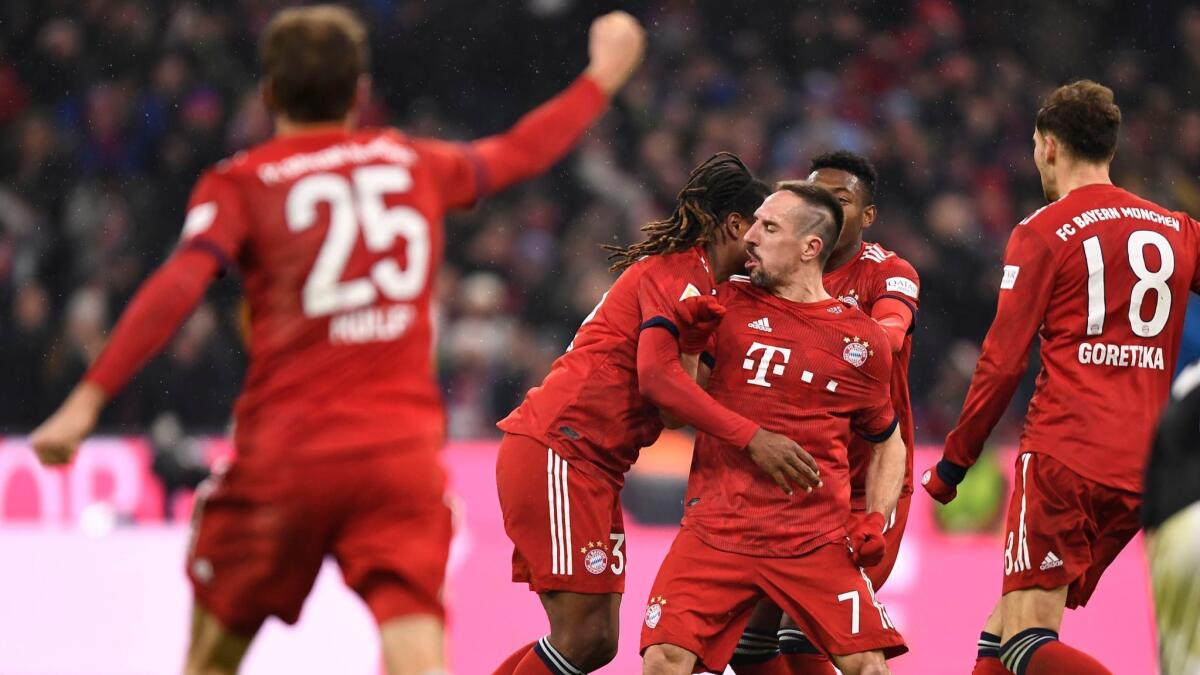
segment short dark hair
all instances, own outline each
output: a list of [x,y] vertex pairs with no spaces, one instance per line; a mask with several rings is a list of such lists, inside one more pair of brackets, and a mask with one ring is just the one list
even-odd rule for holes
[[828,212],[829,217],[821,219],[803,233],[816,232],[824,245],[818,261],[823,264],[829,259],[840,236],[844,223],[844,212],[837,198],[827,189],[808,181],[789,180],[776,183],[776,191],[786,191],[796,195],[811,205]]
[[878,180],[878,174],[872,163],[866,157],[847,150],[839,150],[821,154],[813,158],[810,163],[810,174],[821,169],[832,169],[844,171],[858,178],[860,184],[864,187],[867,205],[873,204]]
[[1115,156],[1122,116],[1120,109],[1115,103],[1112,89],[1090,80],[1079,80],[1058,88],[1049,97],[1036,115],[1036,129],[1044,135],[1053,134],[1075,157],[1094,162],[1108,162]]
[[365,26],[350,9],[335,5],[314,5],[283,10],[274,16],[260,36],[259,54],[264,77],[275,105],[289,119],[299,122],[318,122],[339,120],[345,117],[354,101],[355,92],[360,76],[368,71],[369,57]]

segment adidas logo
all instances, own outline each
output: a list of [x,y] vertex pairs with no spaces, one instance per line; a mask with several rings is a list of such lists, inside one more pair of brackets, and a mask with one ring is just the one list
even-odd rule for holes
[[761,331],[769,333],[772,331],[768,318],[765,317],[748,324],[748,327]]
[[1048,552],[1040,565],[1040,570],[1043,571],[1063,566],[1063,561],[1052,552]]

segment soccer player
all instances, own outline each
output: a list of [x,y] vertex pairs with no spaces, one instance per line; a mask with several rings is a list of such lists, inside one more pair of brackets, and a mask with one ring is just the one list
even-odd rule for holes
[[1200,362],[1191,365],[1179,375],[1172,387],[1172,399],[1161,418],[1146,473],[1142,523],[1147,532],[1147,550],[1155,602],[1161,671],[1165,675],[1187,675],[1200,672],[1200,587],[1200,434]]
[[[828,293],[874,317],[886,333],[893,358],[891,377],[892,402],[907,452],[903,486],[896,509],[888,515],[884,531],[887,555],[880,563],[865,569],[876,591],[882,587],[895,564],[906,523],[913,488],[912,473],[913,424],[908,384],[908,368],[912,350],[912,327],[919,300],[919,278],[910,263],[877,244],[863,242],[863,231],[873,226],[877,216],[874,197],[879,174],[867,158],[849,151],[838,151],[817,156],[811,161],[808,181],[831,190],[844,211],[844,228],[825,268],[823,283]],[[730,663],[739,675],[760,675],[834,672],[828,658],[785,616],[781,627],[778,608],[766,602],[758,608]],[[872,445],[857,435],[851,439],[849,450],[852,520],[866,518],[866,473],[871,456]]]
[[409,137],[393,129],[355,130],[355,110],[368,94],[365,28],[349,10],[331,5],[284,10],[263,31],[260,41],[264,101],[275,116],[277,137],[217,165],[203,175],[194,190],[177,252],[137,291],[103,353],[59,410],[33,433],[32,444],[46,465],[68,463],[105,403],[165,343],[223,269],[239,267],[250,314],[249,372],[234,413],[237,459],[198,496],[188,568],[195,599],[187,673],[235,672],[257,629],[271,615],[293,624],[326,554],[336,557],[347,584],[361,596],[379,624],[386,667],[390,673],[442,673],[443,611],[441,592],[451,533],[450,515],[442,500],[446,480],[438,458],[445,422],[432,364],[431,288],[442,256],[444,212],[470,206],[491,193],[541,173],[569,151],[635,69],[643,53],[644,35],[636,20],[623,12],[601,16],[590,27],[588,70],[563,93],[527,115],[506,133],[463,145]]
[[1002,598],[982,633],[975,673],[1108,673],[1095,659],[1058,641],[1063,609],[1086,605],[1103,572],[1139,529],[1143,477],[1155,424],[1166,401],[1179,346],[1188,292],[1199,288],[1200,225],[1184,214],[1173,213],[1111,184],[1109,170],[1117,145],[1121,114],[1109,88],[1083,79],[1056,89],[1036,115],[1033,155],[1048,203],[1014,228],[1006,250],[995,319],[987,335],[959,421],[946,440],[943,458],[922,476],[922,484],[937,502],[948,503],[1008,404],[1024,372],[1033,337],[1040,334],[1042,367],[1020,439],[1013,493],[1007,516]]
[[497,486],[507,532],[514,544],[513,578],[538,593],[550,623],[550,634],[516,651],[495,671],[497,675],[590,672],[609,662],[616,654],[619,606],[628,559],[619,494],[626,474],[642,448],[657,439],[666,416],[701,429],[746,452],[775,482],[806,487],[818,483],[812,459],[793,441],[765,429],[713,401],[684,370],[679,354],[699,355],[720,312],[714,312],[716,285],[743,267],[746,254],[740,238],[769,190],[732,154],[720,152],[694,169],[670,217],[644,226],[648,238],[629,247],[612,249],[613,270],[622,274],[583,323],[570,346],[539,387],[530,390],[521,405],[497,425],[505,432],[497,459]]
[[[783,493],[753,466],[740,447],[701,431],[694,451],[682,525],[652,587],[642,632],[644,673],[658,675],[691,673],[694,669],[721,672],[729,661],[757,601],[768,597],[804,628],[845,673],[887,673],[884,659],[907,650],[861,567],[878,563],[885,556],[884,519],[896,507],[904,477],[905,453],[890,395],[891,353],[884,330],[869,316],[828,295],[822,284],[822,272],[842,228],[842,209],[831,192],[807,182],[783,182],[755,213],[756,221],[746,235],[751,278],[735,277],[720,292],[725,314],[713,337],[714,364],[706,388],[716,401],[764,425],[782,428],[816,458],[823,484],[809,493]],[[866,487],[866,515],[847,530],[850,513],[848,443],[855,432],[875,446],[869,464]]]

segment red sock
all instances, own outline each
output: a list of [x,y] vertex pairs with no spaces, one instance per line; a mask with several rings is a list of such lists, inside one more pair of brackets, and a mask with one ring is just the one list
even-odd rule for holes
[[803,653],[782,654],[779,660],[785,664],[786,670],[772,671],[787,675],[837,675],[833,665],[829,658],[823,654]]
[[999,657],[990,656],[986,657],[979,657],[976,662],[974,668],[971,672],[971,675],[1009,675],[1009,671],[1004,667]]
[[553,671],[548,668],[534,649],[529,649],[522,659],[520,660],[512,671],[512,675],[554,675]]
[[494,671],[493,675],[513,675],[519,663],[521,662],[525,655],[531,652],[536,642],[523,646],[511,655]]
[[1036,649],[1023,675],[1058,675],[1062,673],[1070,673],[1074,675],[1113,675],[1110,671],[1092,657],[1057,640],[1047,642]]

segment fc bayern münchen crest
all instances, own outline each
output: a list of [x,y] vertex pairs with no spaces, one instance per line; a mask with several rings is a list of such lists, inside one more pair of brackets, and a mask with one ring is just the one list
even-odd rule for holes
[[605,572],[608,566],[608,554],[602,542],[593,542],[589,541],[586,547],[581,548],[581,553],[584,553],[584,567],[586,571],[594,575],[599,575]]
[[645,614],[645,624],[650,629],[654,629],[658,624],[661,619],[664,607],[667,603],[666,599],[660,596],[650,598],[650,603],[647,607]]
[[853,338],[845,337],[844,341],[846,345],[843,352],[843,358],[855,367],[860,367],[865,364],[869,356],[873,355],[873,351],[870,350],[869,343],[862,341],[857,336]]
[[853,288],[847,294],[843,295],[840,299],[843,303],[852,307],[861,309],[861,307],[857,293]]

